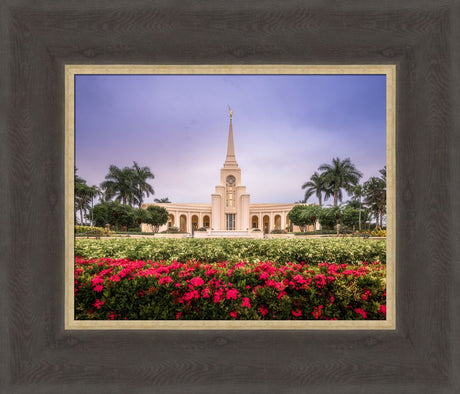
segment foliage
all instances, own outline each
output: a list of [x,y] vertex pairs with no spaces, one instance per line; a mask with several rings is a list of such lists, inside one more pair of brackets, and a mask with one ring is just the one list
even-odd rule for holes
[[154,194],[154,191],[152,187],[147,181],[149,179],[154,179],[154,176],[151,171],[149,167],[140,167],[134,160],[132,169],[133,171],[133,178],[135,186],[136,191],[135,192],[136,198],[138,202],[140,207],[143,201],[144,193],[148,198],[152,194]]
[[217,263],[165,261],[137,261],[108,259],[90,260],[79,257],[75,258],[75,318],[83,320],[230,320],[384,320],[386,316],[386,295],[385,266],[378,262],[370,264],[366,262],[356,265],[321,263],[314,267],[304,264],[282,264],[272,261],[249,263],[244,261],[233,263],[224,261]]
[[319,213],[319,217],[318,219],[321,225],[328,228],[333,228],[338,224],[336,223],[340,223],[340,219],[342,214],[340,207],[334,206],[335,207],[326,208],[322,208],[320,212]]
[[342,160],[337,157],[332,160],[332,164],[322,164],[318,169],[323,172],[323,177],[325,188],[329,190],[328,194],[334,196],[334,206],[337,206],[339,201],[341,202],[343,196],[342,189],[350,193],[354,186],[358,184],[359,180],[362,176],[362,173],[356,169],[349,158]]
[[363,187],[364,189],[365,203],[369,208],[376,219],[376,223],[382,225],[383,217],[386,212],[386,167],[381,171],[383,178],[371,177],[368,181],[364,183]]
[[322,204],[322,193],[325,192],[325,199],[330,198],[330,190],[326,186],[326,182],[324,177],[324,173],[319,175],[317,171],[311,176],[310,181],[305,182],[302,186],[302,189],[306,189],[304,197],[305,203],[314,193],[319,200],[319,206],[323,205]]
[[319,212],[321,211],[321,207],[314,205],[295,205],[287,215],[290,222],[301,227],[304,227],[308,225],[315,225]]
[[171,202],[167,196],[166,198],[154,199],[154,202],[159,203],[171,203]]
[[[346,206],[342,211],[341,219],[342,223],[346,226],[353,227],[359,227],[360,219],[360,213],[359,209],[356,209],[351,206]],[[369,211],[366,209],[362,210],[361,211],[361,223],[366,223],[369,219]]]
[[[89,232],[93,232],[100,231],[101,233],[101,235],[106,235],[107,232],[105,228],[104,227],[100,227],[84,226],[76,225],[75,227],[74,225],[74,230],[75,234],[84,234]],[[113,231],[109,231],[109,234],[112,235],[116,232]]]
[[96,186],[88,186],[85,180],[76,174],[77,170],[75,167],[74,190],[74,203],[75,215],[77,211],[80,213],[80,224],[84,224],[84,217],[88,218],[88,211],[92,208],[94,198],[100,194],[100,189]]
[[117,228],[120,226],[133,227],[138,225],[134,212],[134,209],[128,205],[121,204],[117,201],[105,201],[94,206],[93,211],[93,216],[96,226],[105,227],[106,224],[110,224],[112,228],[113,227]]
[[96,240],[88,239],[75,239],[75,254],[89,259],[106,257],[119,259],[124,258],[132,260],[176,260],[184,262],[188,260],[206,261],[212,263],[223,261],[237,262],[244,260],[249,262],[274,261],[281,263],[293,262],[298,263],[303,262],[314,265],[327,261],[331,263],[337,263],[358,264],[363,261],[375,261],[386,262],[386,241],[355,238],[338,238],[304,239],[197,239],[187,238],[181,239],[147,238],[132,239],[126,238],[116,238]]
[[154,227],[156,231],[158,231],[158,227],[162,225],[167,223],[168,219],[168,214],[167,210],[163,207],[152,205],[151,205],[147,207],[146,212],[147,210],[147,215],[145,219],[145,223],[150,224]]
[[284,230],[279,229],[275,229],[270,232],[272,234],[286,234],[286,231]]
[[133,167],[128,167],[120,168],[114,165],[109,166],[109,172],[105,177],[105,181],[101,183],[101,187],[104,191],[106,201],[115,197],[116,201],[122,202],[123,204],[132,206],[136,204],[141,205],[144,194],[149,195],[154,193],[152,186],[147,182],[148,178],[153,180],[154,176],[148,167],[139,167],[137,163],[133,161]]

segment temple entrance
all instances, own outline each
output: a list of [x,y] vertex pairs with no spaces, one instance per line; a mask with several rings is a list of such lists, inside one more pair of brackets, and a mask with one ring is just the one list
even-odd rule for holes
[[226,214],[226,230],[235,230],[235,214]]
[[251,226],[254,230],[255,229],[259,227],[259,221],[258,216],[254,215],[253,217],[252,215]]

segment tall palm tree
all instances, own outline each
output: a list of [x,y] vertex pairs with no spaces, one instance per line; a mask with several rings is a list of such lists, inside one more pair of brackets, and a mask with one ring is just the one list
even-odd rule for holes
[[364,190],[362,185],[358,184],[354,186],[352,190],[353,196],[354,201],[356,201],[358,206],[359,214],[359,231],[361,231],[361,222],[362,202],[362,198],[364,195]]
[[124,205],[128,204],[132,206],[135,203],[139,203],[138,194],[138,190],[136,184],[136,175],[133,169],[128,167],[120,168],[114,165],[110,165],[109,172],[105,177],[106,180],[100,185],[104,192],[106,202],[114,197],[115,197],[117,201],[121,201]]
[[88,186],[84,180],[80,178],[79,182],[75,182],[75,210],[80,212],[80,223],[83,224],[84,220],[84,216],[85,214],[88,218],[87,211],[93,207],[93,199],[101,192],[97,186]]
[[350,192],[353,186],[357,185],[362,175],[361,171],[360,173],[351,162],[349,158],[342,160],[339,158],[334,158],[331,164],[322,164],[318,169],[325,172],[323,174],[326,188],[330,189],[330,193],[334,196],[334,206],[338,206],[338,201],[342,201],[343,194],[342,193],[342,189],[348,192]]
[[382,178],[372,177],[364,183],[365,204],[368,205],[376,220],[376,224],[380,224],[381,227],[383,223],[383,217],[386,211],[386,186],[385,182]]
[[330,196],[329,191],[326,186],[323,174],[318,174],[318,172],[314,172],[309,181],[305,182],[302,186],[302,189],[306,189],[304,197],[305,203],[314,193],[319,200],[319,206],[322,206],[322,193],[325,192],[325,200]]
[[135,162],[133,162],[134,181],[136,185],[136,198],[139,203],[139,207],[142,205],[144,193],[148,198],[150,194],[154,194],[154,191],[151,185],[147,183],[147,179],[154,179],[154,176],[151,171],[149,167],[143,166],[145,167],[141,167]]

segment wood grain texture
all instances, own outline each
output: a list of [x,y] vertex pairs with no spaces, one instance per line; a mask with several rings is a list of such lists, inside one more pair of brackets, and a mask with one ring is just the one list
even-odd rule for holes
[[[126,1],[57,2],[51,1],[7,0],[0,3],[0,90],[1,138],[0,241],[2,248],[0,284],[0,393],[229,393],[460,393],[460,289],[459,246],[460,190],[460,85],[459,76],[460,4],[459,0],[388,2],[303,1],[233,2]],[[64,331],[64,322],[64,64],[397,64],[397,311],[397,331],[250,332],[212,331],[170,332],[136,331]]]

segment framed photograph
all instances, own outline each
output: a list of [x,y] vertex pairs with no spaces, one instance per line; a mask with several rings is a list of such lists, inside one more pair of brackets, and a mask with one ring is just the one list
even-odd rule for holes
[[[67,183],[66,327],[72,329],[142,328],[149,329],[395,329],[394,281],[395,65],[353,66],[66,66],[67,177],[76,181]],[[227,128],[220,139],[213,127],[218,102],[226,114]],[[244,112],[234,131],[234,109],[223,104],[227,98]],[[167,198],[153,200],[155,174]],[[218,171],[218,141],[224,141],[225,154],[223,167]],[[309,170],[313,180],[319,166],[323,180],[319,186],[303,178]],[[248,181],[255,193],[245,186],[245,168],[252,169]],[[137,190],[134,180],[139,172],[146,175]],[[156,224],[148,218],[149,212],[163,218]],[[313,188],[318,202],[307,205]],[[310,186],[305,197],[301,185]],[[213,192],[210,186],[214,179],[218,183]],[[248,131],[242,135],[237,128]]]
[[[313,392],[318,393],[458,393],[460,389],[459,328],[460,324],[459,219],[460,139],[460,92],[458,39],[460,35],[459,0],[372,3],[368,1],[340,2],[328,5],[318,0],[258,3],[238,2],[189,2],[179,5],[164,1],[104,1],[55,3],[28,1],[4,1],[0,6],[0,119],[1,227],[0,324],[0,391],[7,393],[184,393],[246,392],[281,393]],[[179,318],[161,320],[110,319],[75,319],[76,313],[97,313],[96,299],[92,300],[92,310],[75,308],[73,273],[75,228],[66,215],[74,210],[75,172],[91,186],[104,182],[111,165],[149,167],[155,176],[153,200],[169,197],[173,204],[188,204],[196,200],[175,197],[161,182],[163,169],[130,156],[120,161],[117,152],[100,166],[102,172],[95,179],[79,160],[79,144],[78,101],[69,100],[69,83],[78,82],[78,75],[169,75],[176,66],[175,76],[191,75],[201,67],[209,67],[203,75],[232,75],[232,68],[254,67],[253,75],[318,75],[322,67],[332,67],[325,75],[354,74],[384,75],[394,82],[393,137],[385,139],[391,156],[386,155],[387,171],[392,172],[394,205],[387,213],[387,257],[394,255],[393,271],[387,269],[387,312],[385,321],[349,320],[350,327],[325,325],[335,321],[297,320],[289,309],[292,319],[240,319],[248,304],[243,299],[212,327],[206,325],[214,320]],[[242,128],[245,108],[225,98],[215,111],[223,136],[208,134],[206,143],[217,142],[211,164],[201,151],[196,154],[215,175],[216,182],[208,181],[205,174],[196,176],[196,183],[206,183],[208,201],[198,201],[210,205],[224,186],[223,200],[249,199],[249,204],[271,203],[265,195],[257,201],[259,190],[250,176],[255,167],[246,162],[243,142],[250,130]],[[145,223],[144,233],[167,231],[169,225],[202,234],[213,231],[251,231],[253,222],[266,236],[288,221],[282,216],[265,219],[250,212],[247,230],[241,218],[223,216],[225,230],[213,228],[212,209],[207,229],[205,215],[168,217],[166,224]],[[240,181],[233,173],[221,179],[224,162],[231,166],[230,116],[233,122],[234,156],[247,192],[228,197],[226,186]],[[350,152],[350,160],[363,175],[362,181],[379,174],[381,163],[370,174]],[[77,223],[95,225],[94,211],[77,212]],[[138,98],[127,111],[136,118],[142,99]],[[100,124],[87,112],[86,122],[96,129]],[[313,168],[332,163],[333,156],[314,163]],[[306,197],[301,182],[295,202]],[[68,132],[76,124],[73,147]],[[169,204],[147,200],[143,203],[158,206]],[[310,181],[310,170],[300,182]],[[376,158],[383,147],[375,145]],[[190,196],[202,187],[190,188]],[[256,124],[266,124],[260,116]]]

